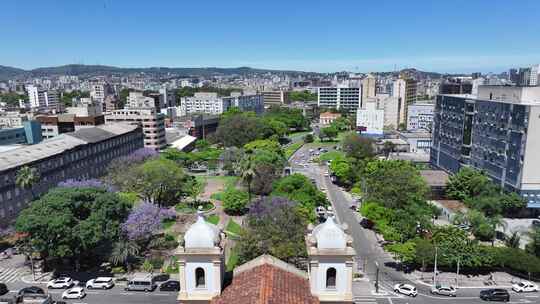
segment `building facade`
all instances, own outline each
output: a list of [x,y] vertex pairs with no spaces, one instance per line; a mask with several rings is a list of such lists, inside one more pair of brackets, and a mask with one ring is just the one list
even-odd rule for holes
[[34,109],[41,110],[56,110],[59,105],[59,96],[57,91],[51,90],[44,90],[32,85],[31,86],[27,86],[27,90],[28,94],[30,107]]
[[478,96],[466,95],[438,95],[434,115],[432,138],[432,146],[430,160],[431,164],[448,172],[455,173],[462,167],[466,166],[484,171],[498,185],[507,190],[514,191],[521,195],[527,200],[529,208],[540,208],[540,160],[537,156],[540,152],[540,139],[537,134],[540,130],[540,87],[480,86]]
[[356,119],[357,130],[359,130],[363,133],[375,135],[383,135],[384,121],[384,110],[378,108],[376,102],[365,102],[363,109],[358,109]]
[[409,105],[407,124],[407,130],[414,130],[418,129],[431,130],[433,119],[433,115],[435,104],[431,103],[420,102]]
[[376,79],[373,75],[368,75],[367,77],[362,80],[362,107],[364,107],[364,102],[369,98],[371,98],[375,97],[376,93]]
[[225,111],[232,107],[237,107],[241,111],[245,112],[247,111],[254,112],[258,115],[261,115],[264,111],[264,96],[257,94],[243,95],[232,93],[230,97],[224,97],[222,98],[225,103],[224,103],[227,108]]
[[399,128],[399,125],[407,126],[407,119],[408,105],[416,102],[417,88],[417,82],[413,79],[404,77],[396,80],[393,85],[392,96],[397,99],[398,115],[398,125],[395,126]]
[[319,87],[318,90],[318,105],[320,108],[324,108],[343,109],[352,113],[355,113],[361,106],[361,100],[362,96],[361,92],[361,88],[355,87]]
[[[78,179],[98,177],[104,174],[108,163],[114,158],[128,154],[143,147],[143,138],[141,129],[136,126],[114,124],[86,129],[68,134],[64,134],[55,138],[35,145],[27,146],[5,152],[0,155],[0,224],[5,225],[12,221],[22,209],[26,207],[33,198],[44,193],[66,179]],[[39,182],[30,189],[22,189],[16,185],[16,174],[24,165],[38,170],[40,177]]]
[[264,104],[268,106],[273,105],[280,105],[287,104],[289,103],[288,96],[288,92],[286,91],[281,90],[279,91],[264,91],[261,93],[264,99]]
[[155,108],[127,108],[122,110],[115,110],[110,112],[105,115],[105,120],[107,124],[112,123],[123,122],[133,124],[141,125],[144,135],[144,147],[159,150],[166,148],[165,127],[165,116],[162,114],[157,112]]

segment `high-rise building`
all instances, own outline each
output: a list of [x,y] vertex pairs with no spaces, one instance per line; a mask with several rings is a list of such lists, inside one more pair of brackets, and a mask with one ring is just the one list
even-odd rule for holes
[[164,123],[165,116],[152,107],[146,107],[144,108],[128,108],[120,110],[116,110],[109,112],[105,115],[106,124],[118,122],[123,122],[133,124],[141,125],[144,135],[144,147],[159,150],[166,148],[165,127],[165,121]]
[[361,105],[363,108],[364,100],[365,102],[368,98],[372,98],[375,97],[376,93],[376,78],[372,75],[371,74],[362,80],[362,101]]
[[452,173],[458,172],[461,167],[471,167],[485,172],[501,188],[517,192],[527,200],[529,208],[540,208],[540,157],[540,138],[538,134],[540,130],[540,87],[479,86],[478,96],[466,95],[437,95],[432,134],[432,145],[430,159],[431,164]]
[[517,84],[520,86],[526,86],[530,85],[531,77],[531,68],[527,67],[528,68],[520,68],[518,74],[518,80]]
[[397,98],[398,104],[398,127],[403,124],[406,128],[407,122],[407,115],[408,105],[414,103],[417,98],[417,83],[414,79],[404,76],[400,77],[402,78],[396,80],[393,85],[392,96]]
[[529,85],[532,86],[536,86],[540,85],[539,81],[540,65],[532,65],[530,69],[531,72],[530,73]]
[[180,112],[180,116],[198,113],[202,113],[218,115],[226,111],[232,107],[236,107],[241,111],[251,111],[261,115],[264,111],[264,99],[263,95],[254,94],[252,95],[245,95],[232,93],[230,97],[219,97],[217,93],[208,93],[198,92],[192,97],[185,97],[181,98]]
[[30,107],[34,109],[41,110],[57,110],[59,102],[59,97],[57,92],[53,90],[44,90],[32,85],[26,87],[28,94]]
[[327,108],[342,109],[347,111],[351,113],[356,113],[357,109],[361,107],[361,88],[353,87],[318,87],[318,106],[322,108]]

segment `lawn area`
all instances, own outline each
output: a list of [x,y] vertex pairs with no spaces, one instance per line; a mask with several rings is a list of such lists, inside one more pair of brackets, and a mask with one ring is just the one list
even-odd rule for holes
[[217,225],[218,224],[220,219],[218,215],[214,214],[211,215],[206,218],[206,221],[215,225]]
[[314,131],[299,131],[297,132],[293,132],[291,133],[287,136],[289,139],[293,138],[302,137],[313,132]]
[[301,140],[301,142],[298,142],[291,144],[285,148],[284,153],[286,158],[288,159],[304,144]]
[[230,232],[237,235],[241,234],[242,228],[238,223],[237,224],[234,220],[230,219],[225,229],[226,232]]
[[227,259],[226,266],[226,271],[233,271],[233,269],[237,266],[239,259],[238,253],[235,246],[230,251],[228,261]]
[[162,226],[165,231],[166,230],[170,229],[176,222],[176,219],[165,219],[164,221],[163,219]]
[[[175,211],[182,213],[188,213],[188,214],[197,212],[197,207],[194,207],[185,203],[178,203],[175,207]],[[213,208],[215,206],[210,202],[198,202],[200,203],[198,204],[203,206],[203,211],[207,211]]]

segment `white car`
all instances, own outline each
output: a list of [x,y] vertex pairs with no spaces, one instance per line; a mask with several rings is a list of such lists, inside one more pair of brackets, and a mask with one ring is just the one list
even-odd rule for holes
[[332,207],[330,206],[328,206],[326,212],[328,216],[332,216],[334,215],[334,211]]
[[63,292],[62,295],[62,299],[81,299],[87,294],[83,291],[85,290],[81,287],[74,287]]
[[57,288],[60,289],[64,288],[63,289],[72,287],[75,283],[71,278],[67,277],[62,277],[55,279],[48,282],[47,284],[47,288],[53,289]]
[[516,292],[538,292],[538,290],[539,290],[537,285],[531,282],[527,281],[523,281],[519,283],[517,283],[512,285],[512,290],[514,290]]
[[394,291],[408,296],[415,297],[418,295],[417,291],[415,287],[409,284],[396,284],[394,287]]
[[100,277],[93,279],[89,280],[86,284],[86,288],[89,289],[108,289],[113,287],[114,286],[114,282],[112,277]]
[[431,293],[434,294],[448,296],[452,297],[456,297],[456,289],[452,286],[438,286],[431,289]]

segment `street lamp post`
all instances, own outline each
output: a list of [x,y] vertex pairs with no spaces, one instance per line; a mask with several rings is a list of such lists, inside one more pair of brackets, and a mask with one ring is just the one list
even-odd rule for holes
[[376,281],[375,283],[376,293],[379,293],[379,264],[376,260],[375,264],[377,268],[376,269]]

